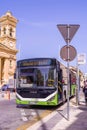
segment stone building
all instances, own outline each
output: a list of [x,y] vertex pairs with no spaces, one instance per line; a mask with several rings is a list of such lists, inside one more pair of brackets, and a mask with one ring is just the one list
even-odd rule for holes
[[3,84],[7,83],[5,84],[9,83],[9,80],[14,79],[14,75],[16,66],[16,55],[18,51],[17,52],[16,45],[16,27],[18,20],[14,17],[10,11],[9,11],[7,12],[6,13],[6,14],[0,17],[0,88]]

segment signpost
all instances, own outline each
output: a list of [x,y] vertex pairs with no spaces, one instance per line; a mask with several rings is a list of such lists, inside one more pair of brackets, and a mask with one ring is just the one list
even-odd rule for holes
[[83,54],[78,54],[77,59],[78,65],[85,64],[86,62],[86,54],[82,53]]
[[[69,121],[69,90],[70,86],[69,75],[69,62],[73,60],[74,59],[76,55],[76,51],[74,47],[70,46],[69,44],[71,41],[73,37],[78,29],[80,25],[73,25],[69,24],[71,25],[63,24],[58,24],[57,26],[66,43],[67,43],[67,46],[63,47],[61,50],[60,54],[63,60],[66,61],[67,61],[67,118]],[[66,55],[66,57],[64,57],[63,53],[63,49],[65,51]],[[71,50],[73,51],[71,52],[70,49]],[[74,53],[75,54],[71,53],[74,52]]]
[[76,89],[76,103],[78,106],[79,102],[79,88],[80,90],[79,85],[79,67],[78,66],[81,65],[85,64],[86,62],[86,54],[82,53],[84,54],[78,54],[77,58],[77,85],[78,87]]

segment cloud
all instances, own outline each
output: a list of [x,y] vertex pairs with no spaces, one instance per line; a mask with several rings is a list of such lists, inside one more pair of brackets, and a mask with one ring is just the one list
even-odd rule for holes
[[21,18],[19,19],[20,23],[31,26],[36,27],[43,27],[56,25],[56,23],[54,22],[28,22],[25,20]]

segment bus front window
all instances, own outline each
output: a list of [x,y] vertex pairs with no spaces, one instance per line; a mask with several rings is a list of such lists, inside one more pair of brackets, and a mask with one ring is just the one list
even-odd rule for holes
[[24,69],[26,68],[20,69],[18,73],[19,73],[18,76],[18,87],[54,87],[55,85],[54,86],[55,82],[55,78],[56,80],[55,75],[55,73],[56,69],[51,67],[46,67],[48,68],[44,67],[39,67],[35,68],[30,68]]
[[37,85],[37,86],[41,86],[48,87],[49,86],[50,87],[54,86],[54,82],[55,78],[54,75],[55,71],[54,70],[56,69],[52,68],[39,68],[37,71],[36,78],[37,76],[37,81],[36,79],[37,83],[36,81]]
[[20,76],[19,81],[19,86],[22,87],[29,87],[33,86],[33,76]]

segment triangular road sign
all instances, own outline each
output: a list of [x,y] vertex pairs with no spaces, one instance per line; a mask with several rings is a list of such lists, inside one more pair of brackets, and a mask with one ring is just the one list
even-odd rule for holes
[[60,32],[64,39],[66,43],[70,43],[73,37],[80,26],[81,25],[73,25],[69,24],[71,25],[65,24],[58,24],[57,26]]

